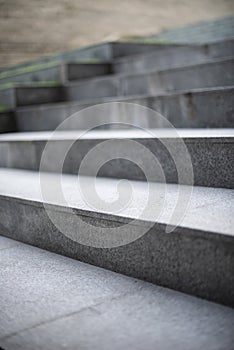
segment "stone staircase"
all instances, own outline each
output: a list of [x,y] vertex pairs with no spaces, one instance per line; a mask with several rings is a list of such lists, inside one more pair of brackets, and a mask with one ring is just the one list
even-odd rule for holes
[[0,258],[1,262],[0,315],[0,347],[6,349],[157,349],[234,349],[234,234],[233,230],[234,186],[233,166],[234,160],[234,39],[202,45],[164,44],[151,42],[125,42],[107,43],[57,55],[16,67],[0,73],[0,197]]

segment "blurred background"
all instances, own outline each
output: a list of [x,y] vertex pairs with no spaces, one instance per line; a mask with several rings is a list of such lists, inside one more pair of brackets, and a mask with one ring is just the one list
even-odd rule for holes
[[56,0],[0,0],[0,67],[7,66],[34,59],[57,52],[67,50],[100,42],[124,39],[129,37],[150,36],[174,28],[203,21],[209,21],[234,15],[234,0],[184,0],[132,0],[128,1],[124,0]]

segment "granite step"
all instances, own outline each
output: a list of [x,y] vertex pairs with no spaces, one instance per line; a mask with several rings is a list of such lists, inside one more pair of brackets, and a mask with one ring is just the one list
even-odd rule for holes
[[107,350],[132,349],[145,350],[166,349],[195,350],[199,349],[214,350],[224,349],[232,350],[233,340],[234,313],[233,309],[165,288],[122,275],[80,262],[21,243],[0,236],[0,256],[1,272],[0,276],[1,292],[0,305],[1,309],[0,318],[0,344],[3,349],[23,350],[41,349],[45,350],[58,349],[84,349],[89,350],[98,349]]
[[10,88],[0,90],[0,103],[11,108],[19,106],[58,102],[61,101],[80,101],[95,98],[101,98],[114,96],[149,95],[163,94],[168,91],[184,90],[225,86],[233,86],[234,61],[233,57],[225,60],[219,60],[197,65],[165,70],[157,72],[145,73],[128,75],[124,74],[109,75],[95,78],[85,79],[79,82],[68,83],[64,85],[40,86],[35,85],[8,87]]
[[62,83],[62,82],[66,83],[68,81],[90,78],[97,76],[106,75],[112,73],[112,66],[110,63],[97,60],[88,60],[83,62],[70,62],[66,64],[61,64],[57,62],[42,65],[41,67],[37,67],[29,69],[25,68],[18,72],[19,73],[13,74],[12,72],[0,74],[0,85],[10,83],[24,83],[47,82],[56,81]]
[[213,187],[234,188],[233,166],[234,160],[234,129],[140,129],[136,128],[127,130],[94,130],[86,132],[78,131],[38,132],[4,134],[0,135],[0,166],[3,167],[54,172],[75,174],[79,171],[81,175],[110,177],[144,181],[146,178],[145,171],[150,181],[156,182],[162,182]]
[[[159,113],[177,128],[227,128],[234,127],[234,86],[205,89],[202,89],[173,93],[157,96],[142,95],[129,97],[123,96],[88,100],[80,102],[66,102],[17,108],[14,115],[18,131],[44,131],[53,130],[60,126],[64,130],[71,130],[88,129],[90,126],[90,116],[88,119],[86,110],[79,114],[79,118],[69,120],[68,118],[79,111],[86,108],[105,103],[109,103],[109,106],[102,107],[102,114],[109,115],[109,121],[113,120],[113,117],[119,109],[119,122],[126,123],[125,127],[131,127],[128,123],[136,123],[144,128],[159,128],[165,126],[159,118],[154,118],[152,111],[147,111],[144,107],[148,108]],[[123,114],[123,104],[113,104],[113,102],[118,102],[136,104],[143,106],[135,108],[134,113],[127,113]],[[99,116],[95,111],[96,107],[89,110],[93,110],[94,117],[96,121],[101,120]],[[103,125],[103,128],[116,128],[115,124]],[[16,127],[11,131],[16,131]],[[9,113],[9,119],[11,118]]]
[[17,122],[16,120],[17,118],[15,113],[14,112],[14,111],[7,110],[5,111],[0,111],[0,133],[13,132],[15,132],[19,130],[17,126]]
[[161,70],[183,66],[204,63],[208,60],[212,61],[212,59],[223,58],[230,56],[234,56],[234,40],[228,40],[215,43],[203,45],[195,45],[175,46],[175,47],[164,45],[159,49],[152,52],[140,54],[133,56],[116,59],[113,64],[113,71],[116,73],[139,73],[155,70]]
[[33,84],[29,85],[25,84],[26,85],[15,85],[7,87],[0,89],[0,104],[5,106],[9,108],[9,109],[13,109],[18,106],[31,105],[47,103],[65,101],[66,99],[64,93],[64,87],[60,84],[55,83],[51,84],[45,84],[45,82],[42,86],[38,86],[38,84],[33,85]]
[[[234,307],[234,262],[233,209],[234,191],[225,189],[169,185],[165,189],[162,184],[130,181],[131,194],[126,186],[117,179],[97,178],[69,175],[60,176],[55,174],[12,169],[0,169],[0,210],[1,234],[10,238],[88,263],[173,289]],[[95,184],[99,201],[90,195],[90,189]],[[22,260],[17,258],[18,263],[10,266],[18,266]],[[120,207],[116,204],[121,196]],[[151,196],[149,200],[148,193],[149,186]],[[43,286],[41,280],[37,278],[38,282]],[[29,259],[36,263],[36,258]],[[5,261],[2,252],[0,257]],[[14,256],[12,249],[10,256]],[[38,261],[38,268],[42,267]],[[24,254],[20,257],[24,260]]]
[[[234,55],[234,40],[230,40],[217,43],[202,45],[169,45],[171,44],[157,45],[153,51],[137,53],[137,55],[124,56],[113,60],[113,54],[109,59],[109,63],[105,62],[101,59],[96,58],[76,59],[73,63],[69,61],[62,63],[58,60],[43,63],[8,71],[0,73],[0,84],[10,83],[11,82],[26,83],[42,81],[56,81],[65,82],[71,80],[86,78],[99,75],[105,75],[112,72],[119,73],[138,73],[151,70],[159,70],[172,68],[189,65],[204,63],[213,59],[222,58]],[[112,66],[111,60],[114,61]]]
[[[25,62],[15,66],[8,67],[3,71],[8,73],[15,74],[21,70],[25,68],[29,68],[33,69],[34,67],[46,64],[53,64],[55,61],[61,64],[73,61],[90,60],[99,60],[110,61],[116,58],[143,53],[149,52],[160,49],[164,44],[159,44],[156,39],[156,43],[139,43],[126,41],[124,42],[119,41],[117,42],[104,42],[102,43],[63,52],[60,52],[53,55],[45,56],[39,59],[31,61]],[[178,44],[173,43],[168,46],[174,47],[177,46],[182,48],[185,44]]]
[[229,86],[233,85],[234,67],[234,58],[224,59],[191,66],[187,66],[178,68],[159,71],[153,71],[145,73],[128,75],[122,74],[118,74],[111,76],[101,77],[84,80],[82,82],[72,83],[66,86],[66,100],[71,101],[75,100],[78,101],[90,98],[99,98],[124,95],[123,96],[147,94],[151,95],[162,94],[168,91],[185,90],[203,88],[208,88],[222,86]]

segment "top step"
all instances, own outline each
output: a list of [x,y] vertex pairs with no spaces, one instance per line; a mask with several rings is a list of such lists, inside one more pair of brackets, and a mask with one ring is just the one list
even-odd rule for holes
[[[19,69],[0,73],[0,84],[12,82],[22,83],[44,81],[54,81],[63,82],[71,80],[87,78],[99,75],[105,75],[111,73],[138,73],[152,70],[157,71],[164,69],[174,68],[189,65],[200,64],[198,63],[212,62],[212,59],[223,58],[230,56],[234,56],[234,40],[231,40],[208,45],[167,45],[158,45],[151,51],[138,52],[141,47],[136,44],[133,44],[131,53],[137,52],[138,55],[130,55],[130,57],[115,59],[115,56],[107,61],[102,59],[81,59],[68,62],[62,63],[57,61],[26,67]],[[121,49],[119,47],[117,51]]]
[[234,40],[228,40],[226,41],[204,45],[197,45],[177,46],[173,47],[169,45],[164,45],[159,49],[152,52],[135,55],[135,56],[119,58],[114,61],[114,72],[119,73],[137,73],[175,68],[183,66],[204,63],[208,61],[212,63],[212,59],[222,58],[230,56],[234,56]]
[[62,350],[66,343],[66,349],[100,349],[104,350],[135,349],[139,350],[174,349],[187,350],[203,349],[208,350],[221,349],[232,350],[234,310],[214,303],[209,302],[119,274],[39,249],[4,237],[0,237],[0,247],[1,251],[0,264],[4,267],[1,272],[0,283],[2,287],[0,305],[1,313],[0,318],[1,328],[0,333],[1,345],[4,349],[19,350],[27,350],[38,349],[49,350],[53,349]]
[[[144,42],[133,42],[129,41],[123,42],[120,41],[116,42],[106,42],[74,50],[62,52],[56,54],[43,57],[37,60],[25,62],[16,66],[8,67],[4,70],[6,71],[14,73],[17,71],[27,67],[39,66],[43,64],[50,64],[54,62],[61,63],[65,63],[70,61],[85,60],[101,60],[110,61],[115,58],[146,52],[152,51],[165,44],[159,40],[152,39],[150,43]],[[171,46],[175,46],[176,44],[172,42]],[[179,46],[184,46],[183,44],[179,44]]]

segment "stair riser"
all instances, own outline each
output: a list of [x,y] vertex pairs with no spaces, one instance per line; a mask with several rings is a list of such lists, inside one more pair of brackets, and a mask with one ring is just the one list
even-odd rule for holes
[[0,133],[10,132],[14,132],[17,131],[17,126],[16,117],[13,112],[0,112]]
[[0,90],[0,103],[8,108],[13,109],[17,106],[23,106],[39,104],[54,102],[59,102],[64,101],[64,88],[60,86],[55,86],[51,87],[29,87],[9,88],[5,90]]
[[[232,165],[234,162],[234,144],[232,138],[202,138],[184,139],[186,145],[191,158],[194,175],[194,185],[211,187],[234,188],[234,182]],[[44,156],[43,171],[56,172],[61,172],[61,161],[63,165],[63,172],[71,174],[77,174],[81,162],[86,154],[94,147],[102,143],[104,139],[85,139],[75,141],[65,158],[66,150],[70,142],[65,140],[53,141],[52,145],[53,149],[48,156]],[[39,170],[42,154],[47,141],[2,141],[0,144],[0,166],[4,167],[34,170]],[[98,176],[130,179],[133,180],[145,180],[144,174],[137,166],[130,163],[125,159],[136,159],[136,154],[135,143],[126,144],[123,139],[118,140],[113,140],[108,143],[108,154],[113,156],[115,160],[105,164],[99,171]],[[178,171],[172,158],[159,139],[133,139],[138,143],[146,147],[155,157],[161,164],[167,183],[178,183],[178,175]],[[164,139],[170,150],[174,151],[176,164],[182,164],[184,176],[179,183],[189,185],[191,180],[186,174],[189,173],[189,162],[181,158],[182,151],[181,144],[177,139]],[[96,174],[96,167],[93,162],[89,162],[87,168],[79,174],[93,176]],[[149,181],[164,182],[160,167],[156,166],[154,172],[153,177]],[[148,158],[138,154],[137,156],[142,166],[147,168]],[[100,161],[103,164],[102,156],[100,150],[95,159]]]
[[[192,127],[199,128],[214,127],[212,128],[224,127],[233,127],[234,123],[234,89],[222,89],[216,90],[167,96],[132,98],[120,97],[113,100],[128,103],[133,103],[145,106],[160,113],[172,123],[177,128],[188,128]],[[75,113],[85,108],[98,104],[112,101],[104,98],[88,104],[77,103],[71,104],[62,104],[51,106],[43,106],[16,110],[16,114],[17,126],[19,131],[34,131],[53,130],[57,128],[62,122]],[[145,113],[144,118],[142,118],[141,108],[137,108],[134,115],[124,117],[120,111],[119,118],[119,122],[130,123],[136,123],[144,128],[157,128],[163,126],[158,118],[152,118],[152,112],[149,116]],[[79,118],[70,122],[66,122],[64,130],[74,130],[90,128],[91,123],[84,114],[80,113]],[[115,128],[115,125],[111,124],[108,127],[103,125],[103,128]],[[95,114],[93,117],[98,120],[99,115]],[[110,120],[112,120],[112,114],[110,113]]]
[[16,93],[16,97],[17,105],[19,106],[28,105],[32,105],[40,103],[48,103],[52,101],[56,102],[63,101],[64,101],[63,87],[52,87],[40,88],[36,87],[38,88],[17,88],[15,89]]
[[[213,301],[223,303],[230,306],[234,306],[234,275],[233,271],[234,261],[234,246],[232,238],[224,235],[220,237],[191,229],[177,228],[172,234],[165,233],[165,226],[156,224],[150,231],[135,242],[117,248],[103,249],[85,246],[69,239],[56,229],[48,217],[42,204],[12,198],[0,197],[0,204],[1,234],[14,239],[88,263],[151,282]],[[51,205],[50,209],[56,212],[68,228],[74,226],[74,217],[61,207]],[[98,227],[114,227],[120,223],[102,219],[86,217],[85,219],[94,230]],[[129,225],[125,226],[126,234],[140,228]],[[77,225],[77,234],[80,229]],[[77,211],[76,215],[81,215]]]
[[97,76],[107,75],[111,73],[112,73],[112,65],[107,63],[102,63],[104,64],[98,63],[100,64],[69,64],[65,66],[66,72],[66,79],[69,80],[73,80],[89,78]]
[[185,69],[179,69],[157,72],[159,73],[152,73],[139,75],[135,75],[124,77],[121,81],[121,92],[123,95],[140,94],[155,94],[166,91],[184,90],[202,88],[206,88],[220,86],[229,86],[233,84],[234,61],[230,60],[230,61],[207,64],[184,68]]
[[[113,42],[112,45],[112,58],[117,58],[139,54],[142,54],[160,50],[164,47],[164,44],[142,43],[132,42]],[[181,47],[185,46],[182,44],[178,45],[172,44],[166,44],[167,47],[174,47],[176,46]]]
[[115,61],[113,67],[114,72],[119,73],[137,73],[156,70],[161,70],[173,68],[186,65],[190,65],[194,64],[205,63],[208,59],[211,63],[212,59],[222,58],[234,55],[234,41],[228,41],[226,42],[219,43],[208,45],[198,46],[170,47],[164,46],[157,51],[143,55],[138,55],[134,57],[129,58],[127,57],[121,58]]

